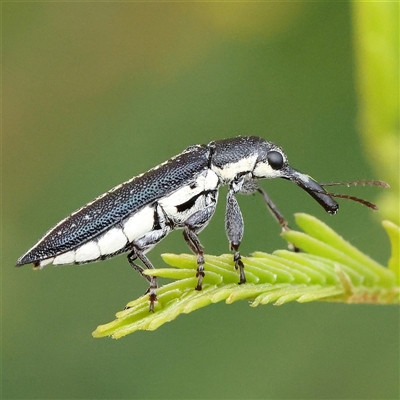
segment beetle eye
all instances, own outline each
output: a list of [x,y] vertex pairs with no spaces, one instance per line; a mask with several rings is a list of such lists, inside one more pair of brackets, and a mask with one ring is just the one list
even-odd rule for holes
[[281,153],[276,151],[271,151],[267,154],[267,158],[269,165],[273,168],[271,169],[277,170],[281,169],[283,166],[284,161]]

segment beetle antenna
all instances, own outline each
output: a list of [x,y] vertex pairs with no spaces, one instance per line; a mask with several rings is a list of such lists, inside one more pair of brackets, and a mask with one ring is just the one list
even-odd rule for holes
[[368,201],[354,196],[341,194],[333,193],[329,193],[325,193],[331,197],[347,199],[357,202],[358,202],[376,211],[377,210],[379,210],[378,206]]
[[337,182],[319,183],[321,187],[322,186],[347,186],[347,187],[360,185],[363,186],[376,186],[384,188],[389,188],[390,186],[389,184],[383,181],[377,180],[356,180],[358,181],[341,182]]
[[[340,182],[319,183],[321,187],[328,186],[347,186],[347,187],[360,185],[365,186],[376,186],[384,188],[389,188],[390,186],[389,184],[383,181],[377,180],[356,180],[358,181]],[[326,194],[331,197],[347,199],[360,203],[374,210],[378,210],[377,205],[368,201],[354,196],[342,194],[335,193],[331,193],[327,192]],[[322,194],[324,192],[317,192]]]

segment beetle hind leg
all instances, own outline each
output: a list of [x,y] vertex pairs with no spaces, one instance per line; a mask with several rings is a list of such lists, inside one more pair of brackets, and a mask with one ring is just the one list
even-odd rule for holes
[[[145,292],[149,294],[150,307],[149,305],[149,311],[154,312],[154,304],[157,300],[156,291],[158,284],[157,277],[148,275],[143,273],[145,269],[150,270],[154,268],[151,262],[144,253],[148,251],[163,239],[171,230],[170,226],[166,225],[160,210],[160,214],[156,215],[157,219],[153,224],[158,228],[152,230],[129,244],[128,260],[131,266],[143,276],[149,283],[149,289]],[[141,266],[135,262],[138,258],[145,267]]]
[[154,312],[154,304],[157,300],[156,291],[158,287],[158,282],[156,276],[150,276],[146,274],[143,274],[144,268],[135,262],[136,259],[138,259],[145,265],[146,269],[155,269],[150,261],[141,250],[135,248],[127,255],[128,261],[133,268],[141,274],[141,276],[145,278],[149,283],[149,289],[144,293],[149,294],[149,303],[150,301],[149,310],[150,312]]

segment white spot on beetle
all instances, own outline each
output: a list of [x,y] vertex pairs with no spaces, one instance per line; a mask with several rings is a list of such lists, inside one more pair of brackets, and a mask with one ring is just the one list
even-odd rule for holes
[[264,162],[259,162],[254,169],[253,174],[255,177],[260,178],[274,178],[282,176],[282,174],[280,170],[274,170],[269,164]]
[[53,263],[54,257],[53,257],[43,260],[40,261],[40,268],[44,268],[43,267],[52,263]]
[[154,223],[154,208],[147,206],[142,209],[138,212],[133,214],[131,217],[127,218],[123,224],[123,231],[126,236],[130,242],[141,237],[146,233],[151,231]]
[[[207,191],[217,191],[219,184],[219,179],[215,172],[209,170],[205,170],[197,177],[195,181],[177,190],[171,194],[159,200],[159,204],[162,208],[169,219],[173,221],[176,226],[183,227],[185,221],[192,215],[198,211],[209,205]],[[180,206],[191,201],[192,199],[196,201],[188,208],[179,210],[179,206]],[[216,199],[212,201],[216,204]]]
[[101,255],[99,246],[98,245],[95,241],[90,241],[76,249],[75,260],[75,262],[85,262],[98,259]]
[[200,176],[196,181],[198,185],[203,185],[203,190],[214,190],[218,188],[219,184],[219,179],[216,173],[209,169],[206,172],[201,175]]
[[211,166],[211,168],[220,178],[224,183],[231,182],[236,177],[238,173],[242,173],[248,171],[253,171],[257,158],[257,154],[252,155],[246,158],[243,158],[238,161],[234,163],[230,163],[226,164],[221,168],[214,165]]
[[[206,170],[197,177],[195,181],[187,185],[182,187],[169,195],[159,200],[158,202],[167,213],[169,213],[168,209],[175,207],[188,201],[199,194],[209,190],[217,190],[219,183],[218,177],[212,170]],[[193,188],[193,183],[196,185]]]
[[75,262],[75,252],[76,251],[72,250],[65,253],[59,255],[55,257],[53,263],[54,265],[71,264]]
[[122,229],[114,227],[108,231],[99,238],[97,242],[101,255],[106,255],[114,253],[121,249],[125,246],[127,242],[127,238],[123,232]]

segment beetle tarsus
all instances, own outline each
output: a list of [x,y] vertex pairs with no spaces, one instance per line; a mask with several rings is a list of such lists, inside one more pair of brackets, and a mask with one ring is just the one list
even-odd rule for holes
[[239,260],[238,258],[235,262],[235,268],[240,270],[239,271],[240,279],[238,283],[241,284],[242,284],[246,283],[246,279],[244,269],[244,265],[241,259],[239,254]]
[[203,264],[197,268],[196,278],[197,276],[198,278],[198,282],[195,288],[195,290],[200,291],[202,290],[202,282],[205,275],[204,270]]
[[149,312],[155,313],[154,312],[154,305],[156,301],[157,303],[157,297],[155,291],[154,293],[150,293],[149,296]]
[[195,290],[201,291],[202,289],[202,282],[205,275],[204,268],[204,256],[202,253],[197,256],[197,263],[198,267],[197,268],[196,277],[198,278],[198,282],[196,288],[195,286]]
[[241,284],[242,284],[246,283],[246,279],[244,269],[244,265],[241,259],[241,256],[238,250],[238,246],[231,245],[231,250],[234,250],[235,252],[234,256],[235,268],[237,270],[239,270],[239,276],[240,278],[238,283]]

